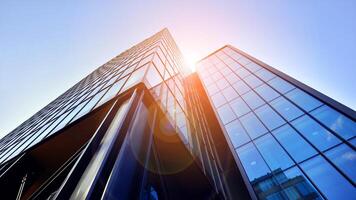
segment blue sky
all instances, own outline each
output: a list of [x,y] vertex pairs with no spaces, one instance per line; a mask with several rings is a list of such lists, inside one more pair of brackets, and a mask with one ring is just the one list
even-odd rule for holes
[[2,137],[96,68],[121,52],[165,27],[169,29],[183,53],[191,62],[199,59],[226,44],[230,44],[242,50],[356,110],[356,58],[356,0],[332,1],[279,1],[275,0],[269,1],[188,1],[143,1],[131,0],[126,2],[106,0],[50,1],[46,0],[26,1],[2,0],[0,6],[0,135]]

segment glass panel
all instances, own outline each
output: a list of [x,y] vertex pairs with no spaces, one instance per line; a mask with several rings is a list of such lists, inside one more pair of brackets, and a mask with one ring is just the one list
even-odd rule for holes
[[149,88],[151,88],[157,85],[163,81],[162,77],[160,75],[156,69],[152,64],[149,68],[145,77],[147,81],[150,86]]
[[236,99],[231,102],[230,103],[231,106],[236,115],[239,117],[249,112],[250,112],[250,110],[246,103],[240,98]]
[[230,84],[233,84],[238,81],[242,79],[238,78],[238,76],[231,72],[231,73],[226,76],[226,78]]
[[315,189],[313,186],[307,179],[303,174],[297,167],[294,167],[290,169],[275,175],[275,176],[279,183],[283,188],[283,191],[285,195],[286,195],[288,199],[322,199],[320,195]]
[[255,110],[256,114],[267,127],[270,130],[272,130],[284,124],[285,122],[276,112],[272,110],[270,106],[266,105],[265,105]]
[[207,85],[207,90],[210,95],[212,95],[219,91],[219,88],[215,85],[217,84],[212,84],[208,86]]
[[218,113],[220,118],[224,125],[225,124],[226,124],[231,121],[235,119],[236,117],[235,115],[229,106],[227,104],[217,109]]
[[299,131],[312,143],[320,150],[322,151],[339,143],[341,141],[337,138],[331,133],[325,129],[320,125],[308,116],[302,116],[304,117],[299,118],[292,122],[293,126]]
[[241,95],[249,91],[250,89],[243,81],[239,81],[234,84],[233,85],[234,89]]
[[348,146],[344,144],[341,145],[336,147],[326,152],[325,155],[342,171],[355,183],[356,181],[356,169],[355,171],[356,163],[356,155],[355,151]]
[[285,169],[295,164],[292,161],[275,139],[273,138],[271,134],[267,134],[255,140],[255,143],[260,152],[272,171],[280,169]]
[[283,97],[279,97],[271,102],[271,106],[275,109],[285,118],[289,121],[290,121],[302,115],[303,113],[302,111],[290,102]]
[[249,75],[251,76],[248,76],[245,78],[244,79],[247,84],[252,88],[254,88],[262,84],[263,82],[255,76],[253,75]]
[[222,91],[222,92],[225,97],[227,100],[228,101],[230,101],[238,97],[239,96],[235,90],[230,86],[226,88]]
[[283,94],[293,89],[294,88],[295,88],[294,86],[282,79],[278,77],[275,78],[267,82],[272,86],[272,87],[278,91]]
[[312,156],[317,154],[316,150],[303,139],[293,128],[288,125],[285,125],[281,127],[272,132],[273,134],[281,144],[288,152],[293,158],[296,162],[300,162]]
[[221,90],[225,88],[230,84],[223,78],[218,81],[216,83],[218,87],[218,88],[222,89]]
[[247,114],[240,118],[240,120],[243,125],[252,139],[253,139],[267,132],[267,130],[263,125],[252,112],[248,114]]
[[252,181],[263,176],[267,175],[270,171],[259,153],[252,143],[249,143],[237,149],[237,152],[240,160],[243,166],[250,181]]
[[256,72],[255,74],[263,80],[266,81],[266,82],[275,77],[275,75],[267,70],[262,68],[262,69]]
[[316,99],[299,89],[294,89],[286,94],[286,98],[287,97],[292,101],[302,108],[307,111],[309,111],[321,105],[322,105],[322,103]]
[[267,101],[270,101],[278,97],[280,95],[270,87],[268,85],[264,84],[260,86],[255,89],[255,90],[260,96]]
[[216,108],[219,107],[227,102],[223,95],[219,92],[217,93],[211,97],[213,103]]
[[242,78],[243,78],[251,74],[251,73],[247,71],[247,70],[243,68],[239,68],[236,72],[239,77]]
[[311,116],[312,115],[316,118],[322,123],[327,126],[332,130],[339,134],[339,135],[345,139],[348,139],[352,137],[356,136],[356,123],[350,119],[331,108],[325,105],[311,112]]
[[261,67],[255,63],[252,62],[248,64],[246,66],[244,66],[252,72],[254,72],[260,69],[261,69]]
[[243,95],[242,96],[242,97],[249,106],[253,109],[254,109],[264,104],[264,102],[255,92],[251,91]]
[[236,120],[230,123],[225,126],[227,132],[234,147],[235,148],[243,144],[248,142],[250,139],[247,134],[238,120]]
[[353,199],[356,195],[356,191],[354,187],[348,182],[328,163],[320,156],[318,156],[301,164],[303,170],[310,178],[321,191],[328,199]]

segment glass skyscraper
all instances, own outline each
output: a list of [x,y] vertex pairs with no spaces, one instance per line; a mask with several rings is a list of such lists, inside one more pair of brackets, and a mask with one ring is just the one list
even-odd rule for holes
[[356,177],[356,156],[355,149],[356,135],[355,112],[286,75],[231,46],[227,45],[200,61],[197,66],[197,72],[222,127],[240,170],[257,198],[266,199],[354,199],[356,195],[355,185]]
[[189,73],[179,50],[168,30],[164,29],[158,33],[120,54],[97,69],[0,140],[0,194],[6,199],[351,199],[355,198],[356,163],[355,142],[356,128],[354,111],[237,49],[228,44],[199,61],[196,73]]

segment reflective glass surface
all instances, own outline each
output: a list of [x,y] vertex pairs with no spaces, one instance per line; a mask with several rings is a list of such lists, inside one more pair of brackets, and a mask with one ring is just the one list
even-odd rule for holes
[[234,120],[234,121],[230,123],[225,126],[227,132],[234,147],[235,148],[249,141],[250,139],[238,120]]
[[236,150],[249,179],[251,181],[266,175],[266,174],[270,173],[270,171],[268,167],[255,147],[252,143],[249,143],[241,147]]
[[264,102],[255,92],[251,91],[243,95],[242,96],[242,97],[249,106],[253,109],[254,109],[264,104]]
[[273,88],[283,94],[295,88],[295,87],[286,81],[278,77],[276,77],[267,82],[273,87]]
[[288,152],[296,162],[300,162],[311,157],[312,156],[317,154],[316,150],[301,137],[292,127],[288,125],[285,125],[281,127],[272,132],[273,134],[281,144]]
[[339,134],[339,135],[345,139],[348,139],[352,137],[356,136],[356,123],[347,117],[341,114],[328,106],[325,105],[311,112],[311,116],[312,115],[322,123],[327,126],[332,130]]
[[243,125],[252,139],[253,139],[267,132],[267,130],[263,125],[257,118],[252,112],[249,113],[240,118],[240,120]]
[[230,104],[235,114],[239,117],[249,112],[250,112],[250,110],[246,103],[240,98],[236,98],[238,99],[233,100]]
[[285,122],[271,107],[266,104],[267,105],[264,105],[255,110],[256,115],[257,115],[270,131],[284,124]]
[[283,149],[273,137],[271,134],[267,134],[255,140],[255,143],[257,147],[261,153],[264,159],[265,160],[272,171],[279,169],[285,169],[293,165],[294,164],[293,162],[286,153]]
[[313,97],[299,89],[294,89],[286,94],[287,97],[292,101],[298,105],[298,106],[307,111],[309,111],[321,105],[322,105],[322,103]]
[[279,97],[271,102],[271,106],[275,109],[285,118],[289,121],[290,121],[304,114],[303,113],[299,108],[298,108],[290,102],[283,97]]
[[280,95],[277,92],[267,85],[265,84],[264,84],[260,86],[255,89],[258,94],[266,101],[270,101],[278,97]]
[[313,144],[320,150],[322,151],[327,149],[341,142],[340,141],[340,140],[334,136],[331,132],[328,131],[311,118],[310,117],[305,115],[305,116],[299,118],[293,121],[292,123],[301,134],[302,134]]
[[332,149],[327,151],[325,154],[329,159],[355,183],[356,181],[356,153],[353,149],[348,146],[344,144],[342,144]]
[[329,199],[353,199],[356,195],[356,191],[354,187],[344,178],[328,163],[320,156],[315,157],[301,164],[303,170],[307,175],[317,186],[325,196]]
[[224,105],[217,109],[219,116],[223,124],[226,124],[231,121],[235,119],[236,117],[232,110],[229,106],[229,105],[224,104],[226,105]]

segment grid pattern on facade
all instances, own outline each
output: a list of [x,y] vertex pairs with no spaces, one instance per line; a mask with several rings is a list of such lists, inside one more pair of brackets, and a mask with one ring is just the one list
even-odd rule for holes
[[167,29],[165,29],[160,32],[127,50],[100,67],[57,98],[0,140],[0,163],[4,163],[17,155],[67,126],[84,115],[137,84],[143,82],[156,98],[159,102],[161,107],[169,116],[171,122],[181,134],[183,139],[187,142],[188,132],[186,117],[186,110],[184,97],[183,78],[185,72],[183,60],[180,52]]
[[242,164],[244,170],[257,196],[261,198],[285,198],[292,199],[304,197],[336,199],[345,199],[355,197],[356,165],[356,155],[355,151],[356,137],[356,125],[354,121],[341,113],[275,74],[244,56],[232,47],[226,46],[199,62],[197,66],[197,71],[226,135],[228,136],[238,162]]

